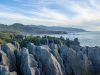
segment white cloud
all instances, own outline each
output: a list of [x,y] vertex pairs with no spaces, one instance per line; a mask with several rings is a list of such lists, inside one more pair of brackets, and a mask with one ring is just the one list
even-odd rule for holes
[[[40,14],[39,16],[43,16],[41,18],[32,16],[27,16],[20,14],[15,13],[7,12],[0,11],[0,18],[4,18],[9,20],[10,19],[14,22],[28,23],[28,24],[32,23],[33,24],[37,24],[50,25],[58,25],[65,24],[65,21],[63,20],[67,20],[65,19],[67,18],[62,15],[57,13],[52,13],[54,12],[50,13],[52,14],[48,13],[49,16],[45,15],[47,16],[44,15],[45,13]],[[54,16],[55,16],[55,18],[51,17]],[[42,18],[45,17],[47,18]],[[37,13],[36,12],[36,14],[37,14]],[[47,19],[48,18],[50,19]]]
[[[99,0],[86,0],[82,1],[76,0],[80,2],[78,3],[74,0],[57,0],[59,1],[53,0],[52,1],[44,0],[45,1],[41,0],[41,1],[39,0],[39,4],[37,0],[35,3],[37,5],[35,5],[31,2],[33,2],[36,0],[32,1],[34,0],[29,0],[29,2],[27,3],[23,3],[22,6],[24,5],[26,9],[24,9],[20,8],[20,11],[17,7],[15,7],[11,10],[11,9],[6,7],[4,5],[4,8],[5,10],[2,10],[0,12],[0,18],[4,18],[9,20],[8,21],[16,22],[32,24],[38,24],[42,25],[40,24],[47,25],[54,25],[71,27],[71,26],[75,27],[79,27],[79,28],[83,27],[86,29],[93,30],[91,29],[96,28],[98,27],[100,23],[99,24],[100,20],[100,13],[99,15],[100,11],[99,2],[96,2]],[[60,9],[62,8],[57,9],[49,8],[52,7],[53,1],[56,4],[61,5],[59,6],[65,7],[62,9],[66,10],[65,12]],[[73,13],[77,13],[73,15],[75,16],[71,16],[70,18],[69,14],[72,14],[70,13],[68,14],[67,11],[69,10]],[[18,12],[14,13],[16,12],[11,12],[15,9],[14,8],[17,10],[18,9]],[[15,1],[24,1],[22,0],[12,0]],[[38,9],[34,10],[35,6]],[[30,9],[29,10],[29,5],[32,8]],[[89,3],[89,4],[85,2],[88,1]],[[7,10],[9,12],[6,12],[4,11]],[[85,28],[85,26],[86,26],[88,27]],[[8,10],[6,9],[10,9],[10,10]],[[83,1],[83,5],[82,3]],[[58,6],[54,6],[56,7]],[[2,7],[3,9],[3,6]]]
[[[94,21],[100,21],[100,13],[99,15],[100,11],[99,9],[94,9],[98,7],[97,6],[94,8],[88,5],[87,6],[83,6],[74,2],[71,2],[71,6],[69,6],[70,10],[76,13],[78,15],[73,16],[71,20],[70,18],[70,23],[73,24],[78,25],[76,26],[80,25],[84,25],[85,27],[85,24],[89,22],[94,22],[92,21],[96,22]],[[97,5],[95,4],[96,2],[93,4],[91,5],[94,6],[94,4]],[[95,24],[94,25],[95,27]],[[99,24],[98,23],[98,25],[99,25]],[[91,26],[91,25],[90,24],[90,26]]]
[[56,11],[49,9],[43,8],[41,11],[37,12],[32,12],[31,10],[30,14],[36,15],[36,16],[49,19],[56,20],[60,20],[67,21],[68,19],[69,18],[65,15],[57,11]]

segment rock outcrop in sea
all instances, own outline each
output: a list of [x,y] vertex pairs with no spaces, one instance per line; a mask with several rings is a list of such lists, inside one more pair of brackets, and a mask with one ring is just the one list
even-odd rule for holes
[[0,57],[0,75],[100,75],[100,47],[83,47],[79,45],[75,44],[75,45],[68,46],[64,44],[59,44],[51,43],[47,45],[42,45],[38,46],[33,44],[35,43],[27,43],[27,47],[20,48],[20,46],[16,46],[16,44],[12,43],[1,44]]

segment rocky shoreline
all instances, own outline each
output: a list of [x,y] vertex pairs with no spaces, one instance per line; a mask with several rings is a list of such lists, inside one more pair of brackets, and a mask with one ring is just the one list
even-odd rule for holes
[[67,45],[63,44],[57,44],[53,43],[45,45],[42,45],[38,46],[33,44],[35,43],[27,43],[27,47],[23,47],[22,49],[18,43],[17,45],[15,41],[14,43],[10,43],[2,44],[0,47],[0,75],[100,75],[100,47],[83,47],[79,45],[71,45],[69,48]]

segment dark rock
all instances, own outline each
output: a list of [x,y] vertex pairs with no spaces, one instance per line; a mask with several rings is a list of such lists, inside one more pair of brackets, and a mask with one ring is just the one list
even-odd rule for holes
[[47,46],[39,46],[38,48],[37,46],[36,53],[36,54],[42,65],[42,70],[44,74],[45,75],[63,75],[60,64],[58,62],[54,56],[50,53],[50,48]]
[[9,68],[11,72],[14,71],[16,71],[16,58],[14,53],[15,49],[14,45],[13,45],[10,43],[6,44],[4,44],[1,46],[1,50],[5,52],[7,54],[9,61],[10,65]]
[[0,65],[0,75],[9,75],[9,70],[7,66]]
[[100,47],[92,47],[90,48],[89,46],[88,51],[88,56],[91,61],[92,62],[95,74],[96,75],[100,75]]
[[7,56],[4,52],[0,50],[0,65],[4,65],[9,67],[10,63],[9,65],[9,60]]
[[38,66],[36,61],[34,59],[33,55],[30,55],[28,51],[28,49],[24,48],[23,47],[21,54],[21,68],[20,66],[22,74],[23,75],[40,75],[39,70],[38,72],[37,66]]
[[54,55],[61,67],[61,68],[63,75],[65,75],[65,69],[63,63],[63,61],[58,51],[58,47],[57,44],[52,44],[50,45],[51,51],[50,52]]
[[69,75],[74,73],[74,75],[92,75],[90,71],[91,70],[89,70],[92,65],[91,61],[89,61],[88,56],[87,58],[86,54],[84,54],[80,51],[81,52],[76,52],[76,51],[70,48],[66,48],[68,47],[64,48],[61,55],[64,61],[64,63],[66,67],[65,67],[67,72],[68,72]]
[[21,50],[20,45],[19,45],[15,42],[11,43],[3,44],[0,46],[1,47],[0,54],[0,75],[100,75],[100,47],[82,47],[79,45],[72,45],[68,46],[65,44],[64,43],[60,44],[51,43],[47,45],[45,45],[37,46],[32,43],[29,43],[27,46],[27,48],[22,48]]

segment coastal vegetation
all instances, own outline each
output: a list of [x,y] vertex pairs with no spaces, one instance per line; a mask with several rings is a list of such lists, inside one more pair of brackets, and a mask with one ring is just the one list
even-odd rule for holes
[[48,45],[52,43],[59,44],[64,44],[68,46],[73,45],[80,45],[79,40],[78,42],[78,38],[75,38],[74,41],[70,40],[69,38],[65,38],[61,36],[60,38],[47,36],[46,35],[44,36],[28,36],[22,35],[18,33],[12,32],[0,32],[0,44],[6,43],[14,41],[18,42],[21,46],[22,47],[26,47],[28,42],[29,44],[30,42],[34,43],[34,44],[39,46],[42,45]]
[[23,35],[16,32],[13,32],[4,31],[0,32],[0,44],[4,43],[11,42],[15,40],[19,42],[20,41],[23,39]]

